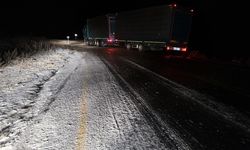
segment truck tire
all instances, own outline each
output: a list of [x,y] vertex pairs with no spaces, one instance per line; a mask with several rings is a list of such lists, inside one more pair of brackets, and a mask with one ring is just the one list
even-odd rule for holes
[[96,44],[97,47],[101,47],[101,45],[100,41],[97,41]]
[[88,40],[86,43],[87,46],[90,46],[90,42]]
[[100,47],[105,47],[105,42],[104,41],[100,41]]
[[145,49],[143,45],[144,44],[139,44],[138,48],[139,52],[143,52]]
[[126,43],[126,48],[127,50],[131,50],[132,46],[132,45],[128,43],[127,45]]

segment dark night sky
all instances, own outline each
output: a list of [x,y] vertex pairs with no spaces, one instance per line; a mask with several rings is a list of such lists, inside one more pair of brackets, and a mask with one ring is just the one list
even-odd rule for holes
[[[15,1],[5,5],[0,5],[0,15],[1,21],[0,23],[1,27],[0,32],[3,34],[25,34],[27,35],[32,34],[37,35],[60,36],[64,36],[63,37],[71,32],[80,32],[83,25],[83,23],[86,18],[111,12],[118,12],[122,10],[125,10],[147,6],[163,4],[167,4],[171,3],[171,0],[127,0],[107,1],[87,0],[78,1],[74,0],[62,1],[50,0],[52,1],[39,1]],[[200,0],[178,0],[182,5],[191,6],[197,5]]]
[[[111,12],[116,12],[153,5],[166,4],[173,2],[173,0],[118,0],[114,1],[108,0],[103,1],[99,0],[70,0],[66,1],[60,0],[42,0],[44,1],[35,0],[31,1],[27,0],[22,2],[18,1],[7,2],[9,4],[0,4],[0,37],[14,35],[35,35],[51,37],[64,38],[66,35],[76,33],[81,34],[83,23],[86,18]],[[243,8],[244,5],[238,1],[232,1],[206,0],[176,0],[177,4],[187,7],[191,7],[195,9],[195,13],[191,38],[191,42],[194,48],[200,48],[205,46],[208,51],[212,48],[214,49],[218,46],[223,47],[229,43],[236,43],[242,41],[242,37],[241,33],[246,33],[244,26],[247,26],[244,18],[242,14],[247,14]]]

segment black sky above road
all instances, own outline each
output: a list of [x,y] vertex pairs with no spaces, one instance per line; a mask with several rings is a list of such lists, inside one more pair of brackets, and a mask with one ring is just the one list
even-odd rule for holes
[[[213,53],[217,53],[217,49],[221,49],[222,55],[228,48],[232,49],[243,45],[234,43],[242,43],[244,39],[242,33],[246,34],[249,27],[246,22],[247,18],[246,14],[248,9],[243,9],[244,6],[248,6],[239,1],[207,0],[129,0],[115,0],[117,1],[105,0],[100,1],[94,0],[48,0],[42,0],[44,1],[35,0],[31,1],[27,0],[25,1],[5,1],[9,3],[2,3],[0,6],[0,37],[22,35],[45,36],[55,38],[65,38],[66,35],[77,33],[81,35],[84,22],[87,18],[112,12],[117,12],[155,5],[168,4],[175,2],[179,5],[189,8],[194,8],[195,12],[190,42],[193,49],[206,49],[206,51]],[[234,44],[233,46],[229,46],[229,44]]]
[[[0,5],[0,15],[1,21],[0,23],[1,27],[0,32],[3,34],[15,34],[27,35],[31,34],[35,35],[58,36],[64,36],[73,32],[81,33],[82,27],[86,18],[93,17],[97,15],[105,14],[111,12],[117,12],[132,9],[150,6],[154,5],[167,4],[171,3],[171,0],[120,0],[114,1],[108,0],[104,1],[90,0],[81,0],[83,1],[78,0],[58,1],[54,0],[48,1],[37,1],[15,1],[5,5]],[[199,0],[176,0],[180,5],[184,5],[190,7],[196,7],[201,4],[199,4]]]

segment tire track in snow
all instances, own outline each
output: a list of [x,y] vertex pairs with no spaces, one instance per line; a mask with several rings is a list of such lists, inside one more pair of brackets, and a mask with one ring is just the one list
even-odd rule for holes
[[141,114],[139,109],[137,107],[133,102],[134,96],[129,93],[123,89],[114,75],[105,64],[97,57],[89,53],[86,61],[89,69],[88,92],[87,98],[88,104],[88,114],[86,134],[86,144],[84,148],[89,150],[104,149],[113,149],[117,150],[130,149],[157,149],[161,150],[170,149],[177,149],[179,148],[164,145],[164,142],[160,140],[155,131],[145,117]]
[[213,112],[219,115],[225,119],[227,121],[232,123],[241,128],[245,131],[249,133],[250,133],[250,123],[248,117],[239,112],[233,108],[230,108],[221,103],[216,102],[213,97],[198,92],[194,90],[188,88],[180,84],[166,78],[142,66],[132,61],[122,57],[120,57],[120,61],[121,60],[128,63],[128,64],[133,66],[145,72],[159,80],[161,82],[173,92],[188,98],[194,102],[200,105],[204,108]]
[[171,129],[168,124],[161,119],[157,114],[143,99],[130,85],[130,84],[126,82],[126,81],[113,67],[108,61],[102,58],[103,63],[108,67],[110,71],[118,77],[130,92],[134,95],[136,99],[134,103],[138,103],[139,104],[135,104],[138,108],[141,114],[142,113],[146,117],[150,124],[153,129],[157,131],[156,132],[161,140],[164,141],[165,141],[165,146],[172,149],[187,149],[185,150],[191,149],[189,146],[174,129]]

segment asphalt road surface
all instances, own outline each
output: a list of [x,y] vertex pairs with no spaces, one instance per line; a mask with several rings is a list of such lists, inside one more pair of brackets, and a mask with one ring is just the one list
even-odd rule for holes
[[[36,149],[91,149],[95,150],[112,149],[116,150],[131,149],[205,149],[209,150],[214,149],[233,149],[237,150],[242,149],[250,149],[249,96],[247,86],[249,82],[243,81],[249,74],[249,70],[238,66],[232,67],[225,64],[217,64],[213,62],[203,62],[191,60],[185,60],[178,58],[167,58],[163,53],[157,52],[150,52],[140,53],[136,51],[129,51],[119,48],[101,48],[85,46],[79,42],[71,43],[70,48],[75,50],[79,53],[79,57],[77,65],[72,65],[72,71],[65,81],[65,83],[55,95],[54,99],[50,106],[43,115],[39,116],[39,126],[34,125],[29,128],[29,134],[24,134],[22,142]],[[237,75],[242,76],[237,80],[233,80]],[[245,73],[233,74],[234,71]],[[230,76],[227,72],[231,72]],[[54,130],[58,132],[50,132]]]
[[[105,65],[119,82],[121,87],[136,97],[135,104],[146,119],[150,122],[157,122],[157,124],[151,125],[163,143],[169,148],[168,143],[174,143],[175,139],[169,142],[170,131],[176,134],[175,136],[185,145],[192,149],[250,149],[249,114],[249,102],[250,98],[247,92],[249,88],[244,84],[249,84],[248,78],[249,70],[236,66],[233,67],[229,65],[209,62],[201,62],[190,60],[189,61],[176,58],[165,58],[164,54],[160,53],[147,52],[142,54],[135,51],[129,51],[119,48],[96,48],[90,47],[88,51],[95,54]],[[210,80],[210,76],[215,76]],[[225,81],[221,81],[223,77]],[[183,149],[183,147],[178,148]]]

